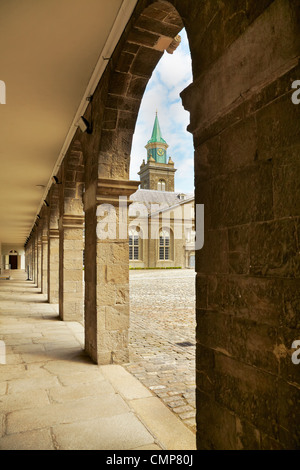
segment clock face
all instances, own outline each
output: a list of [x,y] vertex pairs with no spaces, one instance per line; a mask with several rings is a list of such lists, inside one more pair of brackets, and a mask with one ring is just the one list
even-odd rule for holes
[[164,154],[164,150],[162,148],[158,148],[157,150],[157,154],[161,156]]

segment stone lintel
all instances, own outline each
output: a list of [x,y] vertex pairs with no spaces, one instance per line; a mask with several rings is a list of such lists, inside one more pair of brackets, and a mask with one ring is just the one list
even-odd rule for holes
[[137,191],[141,181],[125,180],[117,180],[100,178],[98,181],[96,196],[97,205],[104,204],[111,204],[117,206],[119,205],[119,196],[126,197],[128,206],[131,202],[129,199],[130,195]]

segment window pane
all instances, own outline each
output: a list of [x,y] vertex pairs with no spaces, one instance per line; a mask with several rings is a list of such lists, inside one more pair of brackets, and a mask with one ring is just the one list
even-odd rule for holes
[[170,239],[167,237],[165,239],[165,245],[168,246],[169,246]]
[[169,258],[169,247],[165,247],[165,260],[168,260]]
[[159,254],[159,258],[160,260],[164,260],[164,248],[162,247],[160,247]]
[[138,257],[139,253],[138,247],[135,246],[134,249],[134,259],[137,260],[138,260],[139,256]]
[[133,253],[132,246],[130,246],[129,249],[129,259],[132,260],[133,259],[132,255]]

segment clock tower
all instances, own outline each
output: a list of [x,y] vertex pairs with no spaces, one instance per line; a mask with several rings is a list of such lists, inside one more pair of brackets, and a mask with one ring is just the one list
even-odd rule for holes
[[167,157],[167,151],[168,145],[162,137],[157,112],[156,113],[154,124],[151,138],[145,147],[147,151],[147,164],[144,159],[139,172],[141,183],[141,189],[147,189],[174,192],[174,177],[176,170],[174,167],[174,163],[170,157]]

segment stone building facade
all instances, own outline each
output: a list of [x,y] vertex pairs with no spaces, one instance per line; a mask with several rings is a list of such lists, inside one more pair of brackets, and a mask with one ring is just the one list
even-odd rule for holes
[[131,204],[129,208],[129,264],[131,268],[195,268],[195,248],[194,244],[195,234],[194,203],[194,195],[175,192],[175,172],[174,163],[167,153],[168,143],[163,139],[157,112],[156,114],[151,138],[145,147],[147,151],[147,164],[144,159],[140,169],[141,188],[130,197]]
[[[92,126],[92,132],[77,130],[56,177],[62,185],[51,187],[40,216],[26,243],[26,263],[31,265],[34,278],[44,292],[48,289],[49,301],[59,301],[62,319],[83,319],[80,304],[84,304],[85,350],[97,364],[120,363],[128,361],[129,300],[128,240],[116,233],[114,239],[100,240],[95,236],[98,222],[97,209],[103,203],[112,205],[119,217],[119,197],[129,199],[140,183],[129,180],[131,141],[141,100],[151,74],[163,53],[184,26],[187,32],[192,57],[193,83],[180,93],[184,106],[190,113],[189,131],[193,134],[195,153],[195,203],[205,205],[205,241],[203,249],[196,251],[197,362],[197,449],[295,449],[300,447],[299,415],[300,366],[291,363],[292,344],[300,335],[299,285],[300,273],[299,246],[300,196],[299,133],[299,107],[292,102],[292,83],[300,77],[299,0],[230,1],[200,0],[139,0],[100,81],[84,116]],[[81,290],[77,260],[82,256],[83,222],[85,233],[85,295]]]

